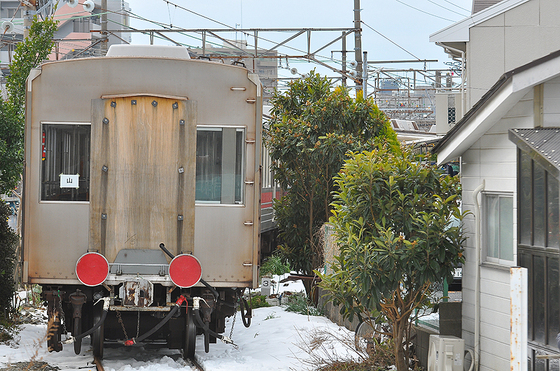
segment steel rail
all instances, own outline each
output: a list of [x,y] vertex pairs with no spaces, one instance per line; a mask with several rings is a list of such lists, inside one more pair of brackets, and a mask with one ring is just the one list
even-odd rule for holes
[[96,366],[97,371],[105,371],[101,361],[98,357],[94,357],[94,363]]

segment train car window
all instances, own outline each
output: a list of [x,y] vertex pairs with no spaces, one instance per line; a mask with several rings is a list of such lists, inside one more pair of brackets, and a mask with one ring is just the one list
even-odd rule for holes
[[196,202],[203,203],[238,204],[243,204],[244,148],[244,128],[210,128],[206,127],[197,129],[196,185]]
[[46,201],[89,201],[90,162],[90,124],[43,124],[42,129],[41,154],[42,158],[41,175],[41,200]]
[[268,148],[263,147],[262,152],[262,188],[272,188],[274,183],[273,184],[274,178],[273,173],[271,170],[271,160]]

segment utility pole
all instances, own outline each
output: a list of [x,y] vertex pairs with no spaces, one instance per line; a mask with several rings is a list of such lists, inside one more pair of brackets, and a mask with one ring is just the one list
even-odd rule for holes
[[360,5],[360,0],[354,0],[354,26],[355,30],[354,34],[355,38],[355,50],[356,72],[356,92],[363,89],[363,84],[362,75],[363,71],[362,66],[362,57],[361,34],[361,21],[360,14],[361,10]]
[[32,24],[33,16],[35,15],[36,9],[36,0],[30,0],[26,1],[22,1],[24,13],[24,18],[23,22],[24,26],[24,41],[29,35],[30,29]]
[[363,97],[366,98],[367,98],[367,82],[368,78],[367,73],[368,69],[367,60],[367,51],[364,51],[363,54]]
[[107,11],[108,13],[107,4],[107,0],[102,0],[101,7],[101,13],[102,11],[101,20],[101,34],[104,39],[101,44],[101,49],[103,57],[105,55],[106,55],[108,48],[108,44],[107,23]]
[[346,37],[344,32],[343,31],[342,44],[342,73],[343,71],[342,78],[342,84],[345,88],[347,84],[346,82],[347,64],[347,58],[346,53],[347,55],[346,44]]

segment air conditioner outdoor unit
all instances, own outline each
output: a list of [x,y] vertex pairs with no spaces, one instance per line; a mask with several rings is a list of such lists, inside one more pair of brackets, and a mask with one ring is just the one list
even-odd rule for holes
[[464,340],[453,336],[437,335],[430,335],[428,359],[428,371],[463,371],[464,355]]

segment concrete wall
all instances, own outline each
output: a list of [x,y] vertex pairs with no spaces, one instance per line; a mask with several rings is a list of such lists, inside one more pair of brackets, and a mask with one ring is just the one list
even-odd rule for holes
[[325,293],[323,289],[317,287],[318,291],[318,308],[324,311],[326,317],[337,324],[343,326],[352,331],[354,331],[359,324],[359,320],[355,317],[353,321],[345,320],[340,313],[340,307],[333,305],[332,301],[331,301],[324,297]]

